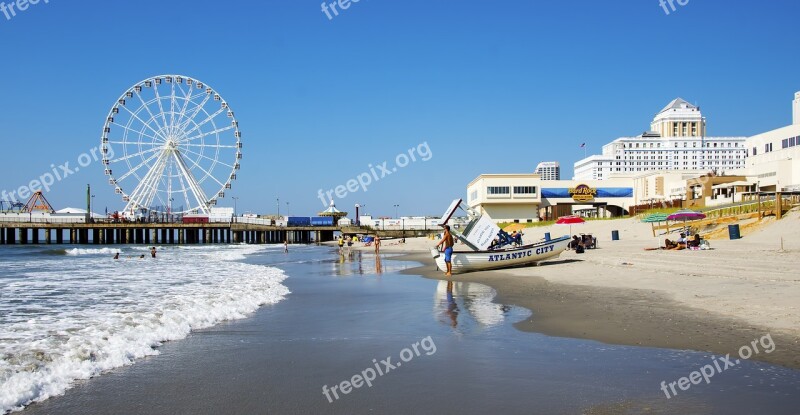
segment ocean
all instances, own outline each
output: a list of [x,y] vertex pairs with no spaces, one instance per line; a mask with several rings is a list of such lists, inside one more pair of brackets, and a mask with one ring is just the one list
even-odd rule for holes
[[[225,246],[203,246],[157,247],[157,257],[152,259],[147,247],[93,248],[84,247],[22,246],[0,248],[0,414],[64,393],[76,380],[89,379],[111,369],[131,364],[144,357],[158,354],[162,342],[183,339],[193,330],[210,327],[222,321],[246,317],[262,305],[280,302],[290,293],[282,283],[286,276],[279,268],[240,262],[244,257],[278,249],[264,246],[229,245]],[[112,259],[118,251],[121,259]]]

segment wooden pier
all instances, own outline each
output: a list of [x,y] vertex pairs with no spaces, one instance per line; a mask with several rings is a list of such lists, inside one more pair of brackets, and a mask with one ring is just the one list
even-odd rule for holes
[[71,244],[94,245],[137,244],[143,245],[190,244],[223,244],[240,243],[257,244],[298,243],[333,241],[335,231],[341,231],[340,227],[311,226],[285,227],[232,223],[210,223],[194,224],[172,223],[75,223],[63,224],[41,223],[0,223],[0,245],[31,244]]

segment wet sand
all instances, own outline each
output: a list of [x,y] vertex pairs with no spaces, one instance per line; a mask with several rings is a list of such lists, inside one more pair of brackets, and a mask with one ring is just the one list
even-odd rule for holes
[[[776,344],[775,352],[757,354],[753,359],[800,370],[800,342],[796,336],[757,326],[732,317],[692,308],[678,302],[660,291],[559,284],[537,276],[520,276],[519,270],[510,269],[454,275],[451,280],[475,282],[491,286],[497,290],[497,302],[522,307],[532,311],[531,317],[514,325],[520,330],[556,336],[594,340],[612,344],[705,351],[723,355],[728,353],[736,354],[739,348],[769,333]],[[551,267],[592,267],[575,258],[544,263],[535,270],[540,272]],[[403,271],[411,275],[420,274],[430,279],[445,280],[443,274],[431,265]],[[430,257],[424,254],[406,254],[401,259],[432,263]]]

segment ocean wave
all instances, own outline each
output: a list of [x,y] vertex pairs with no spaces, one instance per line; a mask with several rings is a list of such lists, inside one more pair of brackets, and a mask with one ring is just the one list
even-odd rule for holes
[[66,255],[74,256],[85,255],[95,255],[108,254],[113,255],[113,254],[121,252],[121,250],[117,248],[101,248],[95,249],[75,248],[64,250]]
[[80,256],[30,274],[3,284],[4,298],[14,298],[27,302],[24,313],[3,299],[0,303],[0,413],[22,409],[26,405],[62,394],[78,380],[91,378],[113,368],[132,364],[140,358],[159,354],[158,346],[167,341],[182,339],[193,330],[210,327],[223,321],[244,318],[262,305],[278,302],[290,292],[281,282],[287,277],[280,269],[234,261],[259,251],[258,247],[227,247],[193,251],[165,249],[156,260],[116,261]]

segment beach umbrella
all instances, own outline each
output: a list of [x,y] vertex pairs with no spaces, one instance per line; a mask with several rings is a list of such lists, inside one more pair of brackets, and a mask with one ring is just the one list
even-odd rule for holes
[[656,212],[658,213],[653,213],[649,215],[642,219],[642,223],[650,223],[654,238],[656,236],[655,234],[654,223],[667,222],[668,215],[664,213]]
[[571,228],[572,224],[581,224],[586,223],[584,219],[578,216],[572,215],[568,216],[566,216],[559,218],[556,222],[556,224],[561,225],[570,225],[570,235],[572,235]]
[[526,225],[522,223],[514,223],[509,225],[502,229],[506,232],[511,233],[515,231],[520,231],[525,228],[526,228]]
[[694,220],[703,219],[707,216],[703,213],[695,211],[688,209],[684,209],[676,212],[668,216],[667,219],[673,221],[683,221],[684,225],[684,228],[686,228],[686,222],[689,220]]

